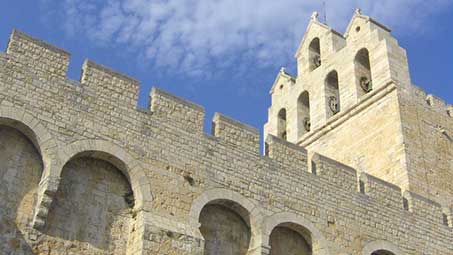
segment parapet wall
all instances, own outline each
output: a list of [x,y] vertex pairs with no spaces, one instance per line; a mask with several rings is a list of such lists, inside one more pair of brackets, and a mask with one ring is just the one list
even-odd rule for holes
[[[212,135],[203,133],[204,111],[202,107],[156,88],[152,88],[150,108],[145,110],[137,109],[139,81],[88,60],[84,64],[80,82],[72,81],[65,77],[70,54],[18,31],[13,31],[6,54],[0,55],[0,117],[30,123],[32,129],[39,127],[47,131],[56,145],[43,151],[47,176],[42,178],[51,178],[55,168],[66,163],[59,161],[68,150],[62,148],[88,148],[100,141],[113,146],[109,153],[119,158],[126,158],[132,166],[124,168],[136,196],[139,189],[146,204],[138,213],[137,219],[145,218],[137,228],[145,237],[134,239],[129,249],[147,254],[178,250],[180,254],[199,254],[201,238],[191,216],[197,196],[208,204],[210,190],[224,189],[225,197],[250,209],[250,225],[256,224],[277,213],[291,213],[310,222],[323,238],[323,254],[360,254],[366,243],[376,240],[386,240],[393,243],[407,254],[452,254],[453,232],[451,209],[443,208],[435,202],[413,193],[404,196],[408,203],[407,207],[400,188],[318,154],[309,155],[305,149],[270,135],[266,137],[265,156],[259,153],[259,135],[256,129],[218,113],[213,118]],[[257,227],[253,239],[256,251],[270,244],[258,242],[262,227]],[[447,225],[443,220],[445,212],[449,212]],[[30,121],[23,120],[28,114],[33,116]],[[234,201],[239,195],[244,201]],[[46,213],[38,215],[45,220]],[[77,146],[77,142],[83,142],[84,146]]]

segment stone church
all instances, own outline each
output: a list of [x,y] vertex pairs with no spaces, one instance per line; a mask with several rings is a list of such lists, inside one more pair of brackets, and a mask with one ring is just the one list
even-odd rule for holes
[[435,96],[427,94],[411,82],[406,53],[387,27],[357,10],[343,35],[320,21],[314,12],[296,54],[297,75],[288,74],[283,67],[275,79],[270,93],[272,100],[264,130],[264,150],[260,151],[259,130],[219,113],[214,114],[211,134],[203,132],[205,112],[203,107],[156,88],[151,90],[149,107],[144,109],[137,106],[140,81],[89,60],[84,61],[80,80],[71,80],[66,75],[71,54],[66,51],[17,30],[12,32],[5,52],[0,52],[0,254],[47,254],[243,255],[453,255],[453,107]]

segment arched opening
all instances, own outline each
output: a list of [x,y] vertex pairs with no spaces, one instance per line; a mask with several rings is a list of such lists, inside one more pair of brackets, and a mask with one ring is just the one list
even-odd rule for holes
[[277,127],[278,137],[279,137],[285,140],[287,139],[287,115],[286,110],[287,109],[283,108],[278,112],[277,120]]
[[44,166],[41,156],[39,152],[39,148],[35,147],[36,141],[33,131],[21,123],[12,120],[0,119],[0,253],[5,254],[33,254],[32,249],[27,243],[23,235],[29,227],[32,220],[34,208],[37,198],[37,193]]
[[360,96],[369,92],[373,89],[372,74],[371,70],[369,53],[367,49],[363,48],[364,49],[359,50],[356,55],[354,60],[356,81],[359,93],[359,97]]
[[135,200],[130,184],[124,173],[125,164],[114,156],[101,152],[86,151],[78,154],[71,158],[64,166],[61,173],[61,181],[49,213],[46,233],[48,234],[46,242],[54,242],[54,248],[69,253],[71,248],[78,250],[83,248],[86,253],[96,253],[100,250],[115,254],[126,254],[127,244],[133,223],[132,210]]
[[284,223],[275,227],[272,231],[269,239],[269,243],[271,247],[270,255],[312,255],[312,244],[311,235],[309,231],[301,226],[297,225],[293,223]]
[[389,251],[385,250],[378,250],[373,252],[372,251],[371,255],[395,255],[395,254]]
[[298,121],[298,136],[300,137],[306,133],[310,131],[311,127],[310,112],[310,105],[309,94],[306,90],[300,94],[297,105]]
[[309,70],[312,71],[319,67],[321,64],[320,42],[319,38],[316,37],[310,42],[309,47]]
[[204,255],[246,255],[248,252],[251,240],[251,234],[249,212],[244,208],[238,204],[227,200],[216,200],[205,205],[201,211],[199,218],[200,225],[200,231],[205,241],[204,250]]
[[327,106],[328,110],[327,113],[327,117],[333,116],[333,115],[337,114],[340,110],[340,98],[339,87],[338,74],[335,70],[330,72],[327,76],[325,80],[325,90]]

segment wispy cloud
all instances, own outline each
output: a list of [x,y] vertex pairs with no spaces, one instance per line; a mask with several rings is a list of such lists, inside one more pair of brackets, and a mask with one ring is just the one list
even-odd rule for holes
[[[168,70],[185,75],[208,76],[212,74],[213,66],[217,69],[236,68],[242,71],[247,70],[249,66],[262,67],[279,66],[292,60],[294,52],[304,32],[310,15],[313,10],[322,10],[322,1],[310,0],[263,0],[259,1],[239,0],[111,0],[107,1],[91,0],[63,0],[59,3],[42,0],[42,5],[49,15],[53,15],[67,35],[87,38],[93,42],[106,47],[115,47],[129,50],[154,67]],[[360,6],[365,14],[372,16],[390,26],[415,35],[421,31],[422,25],[429,20],[430,15],[434,15],[452,3],[448,0],[383,0],[379,1],[367,0],[326,0],[326,11],[328,23],[340,32],[344,30],[355,8]]]

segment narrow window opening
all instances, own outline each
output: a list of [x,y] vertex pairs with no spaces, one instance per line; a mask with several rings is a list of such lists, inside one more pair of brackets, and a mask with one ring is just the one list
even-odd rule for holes
[[309,46],[309,67],[310,71],[312,71],[319,67],[321,64],[320,42],[319,38],[314,38],[311,42]]
[[331,71],[327,76],[325,80],[325,87],[327,107],[328,109],[327,113],[327,117],[333,116],[333,115],[337,114],[340,110],[340,95],[339,90],[338,73],[335,71]]
[[287,138],[287,121],[286,110],[287,109],[283,108],[279,111],[278,116],[277,128],[278,130],[278,137],[279,137],[286,140]]
[[305,92],[302,92],[298,99],[297,109],[298,113],[297,118],[298,116],[298,137],[302,136],[306,133],[310,132],[311,128],[310,111],[310,103],[309,94],[307,91],[303,91]]
[[358,84],[359,90],[358,88],[359,93],[359,97],[360,96],[369,92],[372,91],[373,87],[372,75],[370,63],[370,59],[368,50],[364,48],[364,49],[359,50],[355,57],[355,70],[356,80]]

